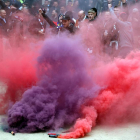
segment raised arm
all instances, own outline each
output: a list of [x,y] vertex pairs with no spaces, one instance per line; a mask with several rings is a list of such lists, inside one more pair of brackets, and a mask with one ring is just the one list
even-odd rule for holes
[[112,7],[110,9],[109,7],[111,15],[113,20],[115,20],[117,22],[120,27],[121,25],[121,27],[126,25],[127,23],[123,21],[122,21],[116,16]]
[[41,13],[44,18],[48,23],[51,27],[57,27],[53,22],[47,15],[46,13],[45,15],[45,10],[39,9],[39,13]]

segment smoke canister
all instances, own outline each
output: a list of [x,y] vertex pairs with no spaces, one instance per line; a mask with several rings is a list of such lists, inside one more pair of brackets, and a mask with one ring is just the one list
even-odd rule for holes
[[54,135],[50,135],[48,136],[52,138],[56,138],[60,135],[58,134]]
[[13,131],[10,132],[12,133],[10,134],[15,135],[15,132]]

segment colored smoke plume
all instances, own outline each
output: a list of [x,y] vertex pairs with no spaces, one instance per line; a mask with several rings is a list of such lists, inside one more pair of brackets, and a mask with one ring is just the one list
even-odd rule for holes
[[[140,52],[136,52],[138,53],[132,53],[125,59],[117,59],[113,62],[106,64],[101,63],[103,64],[98,65],[98,68],[94,69],[94,79],[98,85],[106,87],[97,97],[86,102],[83,106],[82,113],[84,117],[77,120],[75,124],[71,133],[65,135],[61,135],[60,138],[77,138],[85,136],[95,125],[96,124],[113,125],[131,122],[140,122],[139,117],[140,119],[140,109],[139,111],[140,104],[139,99],[140,101],[140,72],[139,74],[140,68]],[[86,109],[86,112],[83,111]]]
[[[89,58],[83,48],[83,46],[78,39],[75,40],[62,37],[56,37],[51,39],[47,39],[38,59],[37,69],[37,73],[39,81],[38,81],[37,85],[28,90],[23,94],[23,98],[18,102],[14,104],[12,108],[8,112],[8,122],[10,127],[13,131],[22,132],[29,132],[44,131],[50,129],[54,129],[62,127],[73,124],[76,120],[78,118],[82,116],[81,109],[82,104],[91,99],[97,96],[100,89],[100,87],[94,84],[93,80],[89,71]],[[90,116],[87,116],[87,123],[90,122]]]
[[6,84],[7,88],[6,93],[1,93],[0,96],[0,114],[5,114],[7,111],[11,102],[14,103],[20,99],[24,91],[28,88],[35,84],[37,80],[36,71],[35,66],[36,68],[36,63],[35,59],[37,58],[37,53],[29,49],[25,49],[21,48],[22,49],[16,48],[9,48],[8,50],[7,48],[3,56],[1,56],[0,65],[0,79],[2,82]]
[[[47,40],[38,59],[37,74],[39,80],[36,86],[29,89],[24,93],[23,98],[10,109],[8,113],[8,122],[11,129],[18,132],[30,132],[41,131],[63,127],[75,123],[71,133],[65,135],[61,135],[60,138],[76,138],[83,137],[92,130],[96,124],[115,125],[121,123],[126,123],[131,121],[135,122],[139,122],[140,113],[139,109],[140,103],[139,104],[140,97],[139,90],[140,77],[139,73],[140,63],[140,52],[133,53],[125,59],[116,59],[111,62],[106,62],[106,58],[99,57],[104,61],[100,62],[90,70],[88,64],[93,62],[89,60],[80,42],[75,39],[67,39],[62,37],[58,39],[56,38]],[[95,29],[103,23],[98,20],[93,29],[92,25],[88,30],[87,26],[80,31],[80,34],[87,48],[93,49],[93,54],[103,54],[103,48],[102,48],[99,36],[101,31]],[[135,48],[139,48],[139,42],[136,42]],[[138,32],[137,25],[132,27]],[[95,75],[91,75],[91,70],[92,72]],[[105,87],[103,89],[98,87]],[[94,82],[98,85],[97,87]],[[136,33],[134,33],[135,37]]]
[[[18,102],[9,110],[8,115],[8,122],[11,129],[18,132],[27,132],[44,131],[50,129],[54,129],[66,126],[71,125],[75,122],[75,124],[71,132],[65,135],[60,135],[60,138],[77,138],[82,137],[89,133],[96,124],[115,125],[120,123],[135,122],[139,122],[140,113],[139,109],[140,103],[139,104],[140,97],[139,90],[140,76],[139,72],[140,66],[140,52],[131,53],[126,59],[121,59],[117,58],[113,61],[108,63],[100,62],[90,70],[89,67],[91,67],[89,62],[89,58],[78,40],[72,41],[72,39],[53,38],[46,41],[38,59],[37,68],[37,72],[38,80],[37,86],[35,86],[25,92],[22,99]],[[98,85],[100,86],[95,86],[94,82]],[[58,43],[51,43],[55,41]],[[93,74],[91,76],[91,70]],[[101,88],[98,87],[105,87]]]

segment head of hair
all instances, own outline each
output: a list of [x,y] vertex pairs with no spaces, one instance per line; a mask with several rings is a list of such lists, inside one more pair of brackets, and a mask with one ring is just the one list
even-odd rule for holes
[[114,6],[114,8],[118,8],[118,6]]
[[127,21],[128,17],[128,14],[124,12],[120,13],[120,16],[123,21]]
[[85,11],[84,10],[80,10],[79,13],[85,14]]
[[67,15],[72,19],[73,18],[73,14],[72,11],[68,11],[64,14]]
[[123,3],[123,7],[127,7],[127,3]]
[[63,18],[63,14],[59,14],[58,17],[58,21],[59,23],[59,19],[62,15]]
[[95,11],[97,17],[97,9],[95,8],[91,8],[91,10]]

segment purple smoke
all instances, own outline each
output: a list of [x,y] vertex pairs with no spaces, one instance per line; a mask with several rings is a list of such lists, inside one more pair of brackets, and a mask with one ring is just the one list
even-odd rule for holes
[[39,59],[38,57],[37,73],[39,80],[37,85],[28,90],[23,94],[23,98],[18,102],[14,104],[12,108],[8,112],[8,123],[11,130],[18,132],[29,132],[44,131],[50,129],[55,129],[69,125],[72,125],[78,117],[81,117],[80,110],[83,103],[87,100],[94,97],[99,91],[101,88],[94,84],[93,80],[88,73],[89,73],[88,64],[88,58],[82,44],[81,44],[79,40],[75,40],[62,37],[56,38],[58,37],[46,40],[44,47],[43,46]]

